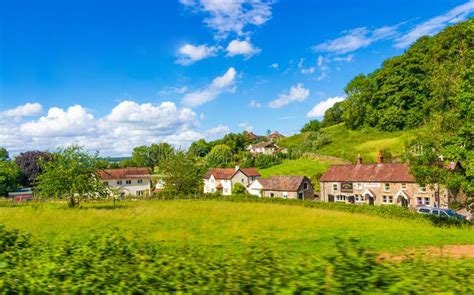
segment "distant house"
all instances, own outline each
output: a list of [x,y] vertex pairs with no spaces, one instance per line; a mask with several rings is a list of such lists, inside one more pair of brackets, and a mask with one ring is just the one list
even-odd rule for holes
[[240,183],[246,188],[255,180],[260,177],[260,174],[256,168],[240,168],[238,165],[234,168],[213,168],[208,170],[205,176],[204,181],[204,193],[212,193],[219,192],[225,195],[231,195],[233,187],[236,183]]
[[273,155],[276,153],[280,152],[285,153],[287,152],[286,148],[281,148],[277,146],[274,142],[270,141],[265,141],[267,142],[261,142],[248,146],[247,149],[249,151],[254,155],[258,154]]
[[276,141],[280,139],[286,137],[277,131],[276,131],[267,136],[267,138],[271,141]]
[[[378,162],[374,164],[363,164],[360,155],[356,164],[335,165],[330,167],[320,178],[321,200],[328,202],[339,202],[357,204],[365,204],[378,205],[395,204],[401,206],[414,208],[418,206],[437,206],[439,197],[440,207],[447,208],[449,204],[449,193],[446,189],[441,188],[438,197],[436,191],[428,186],[423,186],[416,183],[415,178],[411,175],[409,165],[404,163],[384,163],[382,154],[379,152]],[[454,169],[456,165],[452,167]]]
[[265,136],[257,135],[255,133],[251,132],[245,132],[245,133],[247,140],[251,141],[252,142],[261,140],[265,138]]
[[150,190],[151,178],[149,172],[147,168],[139,168],[129,167],[131,168],[113,169],[107,169],[99,170],[98,173],[100,180],[111,189],[119,193],[120,197],[125,197],[126,195],[137,196],[144,196],[150,194]]
[[14,192],[10,192],[8,193],[8,197],[13,200],[19,202],[24,201],[28,201],[33,199],[33,192],[31,188],[24,188]]
[[314,190],[310,180],[305,176],[272,176],[268,178],[260,178],[255,180],[249,187],[248,192],[253,195],[261,197],[276,197],[294,199],[314,199]]

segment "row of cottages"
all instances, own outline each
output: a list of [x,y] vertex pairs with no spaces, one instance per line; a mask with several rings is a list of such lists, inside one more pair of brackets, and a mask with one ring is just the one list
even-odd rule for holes
[[449,192],[445,189],[441,188],[438,196],[436,191],[427,186],[422,186],[416,183],[414,178],[410,173],[410,169],[407,163],[384,163],[382,153],[379,152],[377,164],[363,164],[360,155],[356,164],[333,165],[320,177],[321,200],[328,202],[339,202],[357,204],[368,204],[375,205],[396,204],[405,207],[415,208],[419,206],[438,206],[442,208],[447,208],[449,200]]
[[204,193],[220,193],[224,195],[231,195],[233,187],[238,183],[243,185],[250,194],[261,197],[277,197],[295,199],[314,199],[314,189],[309,179],[304,176],[274,176],[267,178],[261,178],[260,174],[256,168],[241,168],[237,166],[234,168],[213,168],[208,170],[204,179]]
[[145,196],[150,195],[151,177],[147,168],[141,168],[129,167],[131,168],[113,169],[107,169],[99,170],[98,173],[99,178],[104,184],[110,188],[111,192],[115,192],[119,194],[120,198],[123,198],[128,195],[133,196]]
[[215,168],[209,169],[205,175],[204,182],[204,193],[213,193],[218,192],[224,195],[231,195],[233,186],[237,183],[242,184],[246,189],[255,180],[261,176],[256,168],[240,168],[238,165],[234,168]]

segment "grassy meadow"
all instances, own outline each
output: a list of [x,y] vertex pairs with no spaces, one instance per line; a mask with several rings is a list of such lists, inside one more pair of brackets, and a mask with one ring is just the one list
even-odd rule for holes
[[359,152],[367,162],[375,162],[380,149],[390,153],[395,158],[403,156],[405,143],[416,136],[416,130],[391,132],[381,131],[371,128],[367,128],[359,130],[351,130],[345,127],[343,123],[321,129],[321,132],[328,136],[332,142],[314,150],[306,148],[304,144],[310,133],[306,132],[297,134],[283,139],[278,142],[281,146],[290,148],[303,149],[303,151],[314,152],[323,155],[327,155],[336,157],[354,162]]
[[164,201],[154,200],[152,201],[120,202],[114,207],[112,203],[83,204],[80,209],[68,209],[65,204],[40,204],[11,207],[0,207],[0,224],[31,234],[33,239],[45,241],[55,244],[66,240],[87,239],[92,235],[98,233],[120,231],[127,239],[158,243],[163,246],[175,247],[184,245],[207,248],[211,251],[244,251],[252,245],[261,244],[289,255],[325,255],[333,251],[336,239],[354,237],[358,238],[364,247],[372,248],[378,252],[390,252],[399,253],[408,248],[417,248],[455,244],[474,244],[474,231],[470,229],[437,227],[415,220],[398,220],[366,215],[280,204],[246,203],[209,200],[204,201],[188,200]]

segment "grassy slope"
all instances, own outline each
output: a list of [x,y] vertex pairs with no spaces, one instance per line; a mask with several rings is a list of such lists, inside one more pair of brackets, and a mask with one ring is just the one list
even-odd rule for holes
[[[373,129],[353,130],[348,129],[342,124],[321,129],[325,134],[329,135],[332,141],[331,143],[320,148],[312,151],[323,155],[328,155],[337,157],[351,161],[355,161],[358,153],[360,153],[366,162],[373,162],[377,159],[378,150],[382,149],[391,153],[393,157],[400,157],[403,153],[404,144],[408,140],[414,138],[416,131],[408,131],[386,132]],[[280,140],[279,144],[284,147],[304,149],[304,143],[309,133],[300,133],[293,136]]]
[[333,251],[336,238],[355,237],[359,238],[364,246],[371,247],[381,252],[399,252],[403,249],[452,244],[474,244],[474,231],[470,229],[441,228],[417,221],[388,219],[365,215],[285,205],[253,203],[238,203],[219,201],[184,201],[173,201],[122,202],[119,207],[114,209],[100,204],[90,205],[82,209],[67,209],[65,204],[48,204],[32,206],[8,207],[0,207],[0,223],[32,234],[35,239],[47,240],[55,244],[64,239],[85,239],[93,232],[100,233],[119,230],[129,238],[155,242],[170,247],[187,245],[205,247],[214,253],[247,251],[249,246],[261,243],[265,246],[290,255],[323,255]]

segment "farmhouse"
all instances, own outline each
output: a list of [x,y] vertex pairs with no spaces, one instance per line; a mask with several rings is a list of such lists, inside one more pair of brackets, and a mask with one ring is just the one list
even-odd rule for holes
[[280,139],[286,137],[277,131],[276,131],[267,136],[268,139],[272,141],[276,141]]
[[284,148],[281,148],[277,146],[274,142],[270,141],[266,141],[268,142],[260,142],[253,145],[248,146],[247,148],[252,154],[256,155],[258,154],[273,155],[278,152],[286,153],[288,151]]
[[109,169],[99,170],[98,173],[100,180],[112,190],[118,192],[121,198],[125,197],[126,195],[137,196],[144,196],[150,194],[150,187],[151,179],[147,168],[137,168],[129,167],[131,168],[115,169]]
[[363,164],[360,155],[356,164],[348,164],[331,166],[326,173],[322,175],[320,179],[321,195],[321,200],[328,202],[340,202],[356,204],[368,204],[375,205],[396,204],[405,207],[414,208],[418,206],[438,206],[438,197],[440,207],[447,208],[449,200],[449,193],[445,188],[440,188],[439,194],[433,189],[428,186],[422,186],[416,183],[414,177],[410,174],[410,170],[408,164],[402,163],[384,163],[382,154],[379,152],[377,164]]
[[261,197],[277,197],[293,199],[314,199],[314,189],[309,179],[305,176],[285,176],[272,176],[268,178],[260,178],[255,180],[248,189],[248,193]]
[[240,168],[238,165],[234,168],[213,168],[208,170],[205,176],[204,181],[204,193],[210,193],[219,192],[225,195],[231,195],[233,187],[236,183],[240,183],[246,188],[255,180],[260,177],[260,174],[256,168]]

